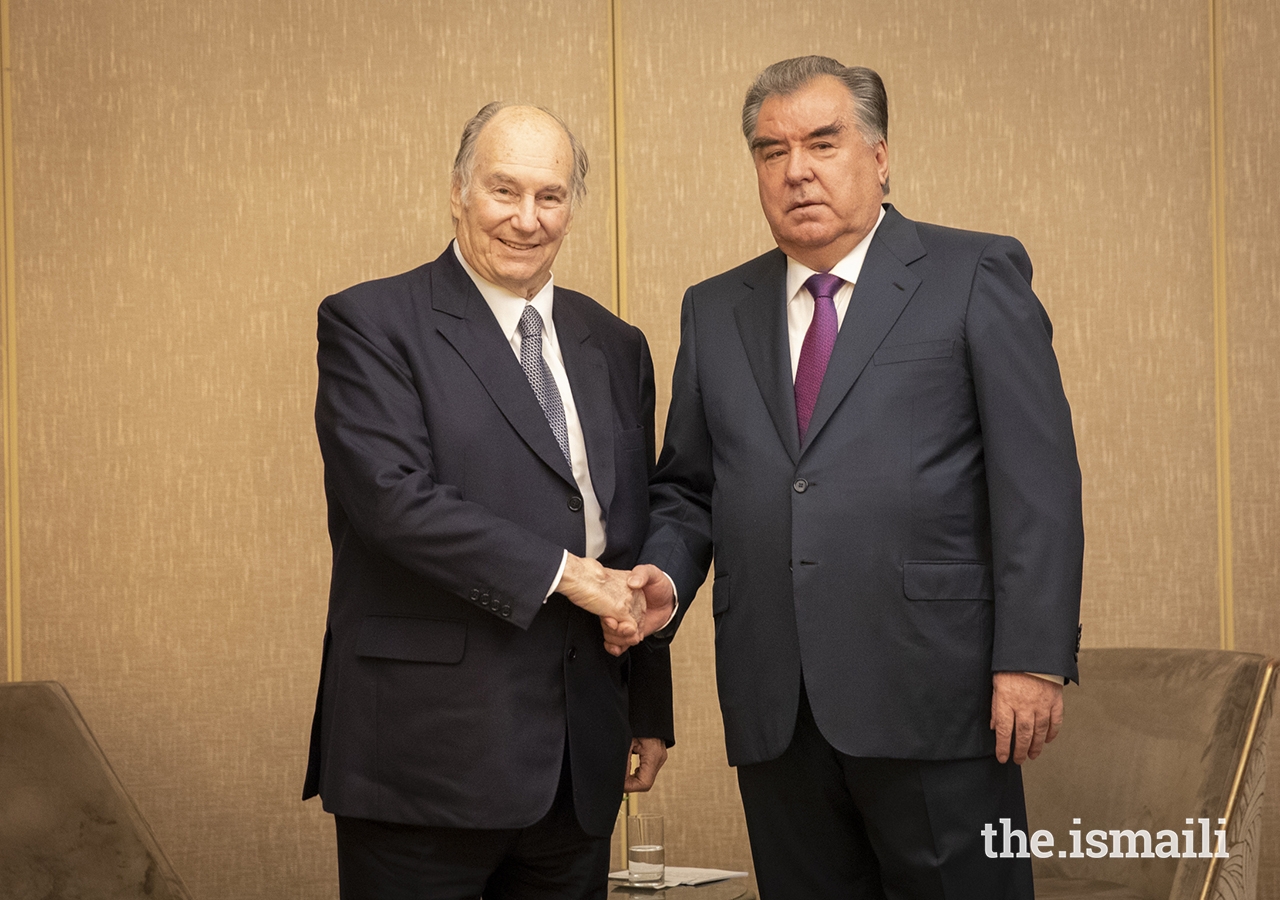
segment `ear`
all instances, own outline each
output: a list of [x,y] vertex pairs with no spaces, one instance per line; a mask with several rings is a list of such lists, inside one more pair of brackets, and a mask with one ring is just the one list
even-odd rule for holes
[[452,219],[456,224],[461,218],[463,209],[462,196],[462,191],[460,183],[457,179],[451,179],[450,202],[450,207]]
[[876,143],[873,149],[878,171],[879,180],[882,187],[888,182],[889,176],[889,162],[887,144],[885,140],[881,140]]

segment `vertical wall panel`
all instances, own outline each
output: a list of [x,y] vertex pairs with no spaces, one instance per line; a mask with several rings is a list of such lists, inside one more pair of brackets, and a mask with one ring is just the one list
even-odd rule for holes
[[[1203,3],[1047,4],[1007,0],[961,5],[934,0],[701,3],[653,0],[625,5],[620,53],[627,143],[622,149],[627,185],[629,311],[650,337],[661,379],[669,376],[678,338],[678,310],[683,288],[773,246],[755,195],[754,173],[738,125],[742,96],[757,70],[778,59],[815,51],[878,69],[889,87],[892,200],[908,217],[1016,234],[1025,242],[1037,267],[1036,288],[1055,321],[1058,352],[1075,418],[1085,482],[1087,549],[1084,605],[1085,641],[1091,645],[1217,646],[1213,335],[1209,205],[1208,20]],[[691,839],[706,864],[741,864],[731,855],[742,830],[734,794],[713,712],[712,625],[706,599],[698,601],[675,645],[680,740],[653,802],[680,812],[672,834]]]
[[567,9],[549,0],[401,3],[148,0],[107,4],[13,0],[21,352],[20,373],[26,675],[63,680],[197,898],[335,896],[331,825],[316,803],[299,803],[326,605],[328,555],[319,461],[312,429],[315,309],[323,296],[358,280],[399,272],[438,255],[450,235],[447,174],[464,119],[494,97],[534,100],[560,111],[594,154],[593,197],[576,223],[556,274],[562,282],[610,299],[607,181],[609,120],[607,7]]
[[[1227,177],[1227,270],[1230,364],[1232,479],[1236,647],[1280,658],[1280,430],[1280,204],[1280,63],[1274,50],[1280,45],[1280,9],[1268,0],[1228,0],[1224,4],[1224,101]],[[1265,803],[1259,897],[1280,897],[1280,739],[1280,729],[1273,723],[1269,759],[1271,777]]]
[[10,212],[12,208],[11,151],[10,30],[7,2],[0,1],[0,86],[0,225],[0,289],[0,426],[0,528],[0,679],[20,678],[20,648],[11,661],[9,639],[18,635],[18,630],[10,628],[9,620],[19,614],[16,604],[18,591],[10,592],[10,582],[16,582],[16,555],[9,546],[16,539],[17,523],[15,497],[11,495],[11,479],[17,470],[11,455],[16,449],[12,411],[12,397],[15,388],[11,355],[16,337],[13,333],[14,293],[11,289],[13,268]]

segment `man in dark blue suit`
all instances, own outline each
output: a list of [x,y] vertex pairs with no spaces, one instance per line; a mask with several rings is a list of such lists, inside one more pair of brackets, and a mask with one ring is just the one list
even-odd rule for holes
[[669,611],[673,594],[692,600],[714,554],[713,605],[718,685],[730,764],[736,765],[762,898],[909,898],[913,900],[1031,898],[1030,859],[987,857],[981,832],[987,823],[1026,828],[1019,764],[1037,755],[1061,725],[1063,680],[1075,678],[1083,541],[1079,467],[1047,316],[1031,289],[1031,264],[1017,240],[911,222],[882,201],[888,190],[887,99],[878,74],[821,57],[804,57],[772,65],[760,75],[746,97],[742,123],[755,166],[762,206],[779,249],[688,289],[668,422],[652,493],[650,535],[630,584],[644,589],[652,608]]
[[[633,640],[644,599],[625,585],[648,529],[647,483],[654,460],[654,391],[650,354],[643,335],[585,296],[552,284],[551,267],[585,186],[586,154],[561,121],[543,110],[491,103],[467,124],[454,168],[450,202],[457,238],[435,261],[402,275],[363,284],[327,298],[319,309],[316,423],[323,459],[333,561],[329,613],[304,798],[319,793],[336,819],[341,894],[344,900],[415,898],[603,898],[611,833],[623,789],[648,789],[672,742],[670,664],[665,647],[643,644],[616,658],[605,651],[601,623]],[[633,749],[641,757],[637,772],[626,773]]]

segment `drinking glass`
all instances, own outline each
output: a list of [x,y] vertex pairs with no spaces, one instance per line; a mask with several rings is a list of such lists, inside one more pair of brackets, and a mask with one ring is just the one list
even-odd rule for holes
[[664,826],[663,815],[642,814],[627,817],[628,877],[629,883],[637,885],[655,885],[663,883],[665,869]]

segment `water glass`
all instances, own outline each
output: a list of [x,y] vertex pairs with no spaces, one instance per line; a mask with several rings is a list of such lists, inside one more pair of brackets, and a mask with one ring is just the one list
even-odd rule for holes
[[634,885],[658,885],[663,882],[665,871],[664,822],[662,815],[643,814],[627,817],[628,881]]

